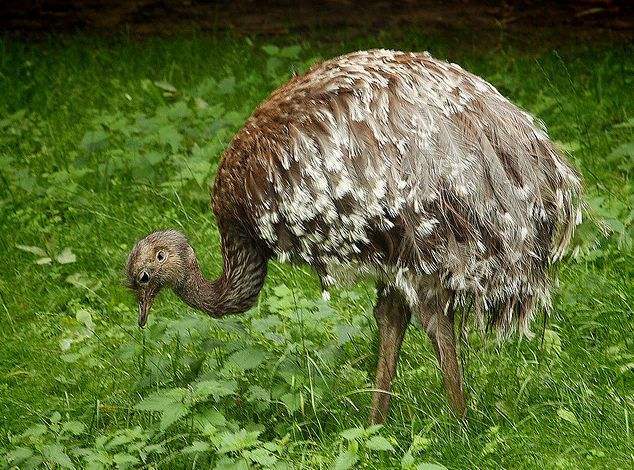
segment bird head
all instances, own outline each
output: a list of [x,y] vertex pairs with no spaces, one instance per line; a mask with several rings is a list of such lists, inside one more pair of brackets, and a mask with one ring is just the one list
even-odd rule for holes
[[130,288],[135,292],[139,306],[139,312],[138,323],[140,327],[145,327],[150,309],[155,298],[162,288],[166,286],[177,290],[185,281],[187,264],[192,250],[185,236],[176,230],[156,231],[138,241],[130,253],[126,266],[127,281]]

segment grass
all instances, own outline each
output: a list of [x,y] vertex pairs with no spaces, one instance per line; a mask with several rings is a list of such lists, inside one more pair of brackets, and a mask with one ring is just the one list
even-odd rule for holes
[[[632,420],[634,405],[632,206],[633,116],[633,47],[621,44],[569,45],[558,51],[526,49],[505,42],[492,49],[458,38],[429,37],[413,32],[388,32],[375,37],[323,43],[317,36],[299,45],[294,37],[270,40],[203,36],[137,41],[80,37],[53,38],[37,44],[0,41],[0,246],[3,254],[0,281],[0,465],[55,467],[242,468],[249,466],[403,468],[526,468],[631,468],[634,463]],[[470,425],[461,428],[449,415],[432,353],[420,330],[410,329],[402,354],[390,421],[382,429],[365,429],[376,348],[371,308],[374,294],[371,285],[336,291],[329,305],[320,300],[317,280],[308,269],[273,263],[257,308],[241,316],[215,321],[191,311],[169,293],[157,300],[147,331],[137,330],[134,300],[122,285],[122,266],[134,240],[157,228],[176,227],[188,234],[210,276],[219,273],[218,235],[208,205],[207,188],[222,149],[254,107],[295,70],[301,71],[318,58],[376,46],[424,50],[459,63],[495,84],[504,94],[545,121],[553,138],[569,150],[584,176],[590,212],[610,226],[612,235],[600,237],[592,224],[584,225],[575,241],[576,255],[563,263],[552,316],[541,341],[512,340],[501,345],[473,333],[463,353],[470,406]]]

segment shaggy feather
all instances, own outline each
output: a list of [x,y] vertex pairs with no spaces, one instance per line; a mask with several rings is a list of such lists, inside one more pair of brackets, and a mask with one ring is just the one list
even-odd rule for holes
[[460,305],[471,305],[478,321],[504,334],[516,328],[525,333],[536,308],[549,308],[549,265],[563,255],[579,218],[580,178],[551,143],[542,124],[504,98],[492,85],[458,67],[425,54],[377,50],[353,53],[319,64],[274,92],[252,115],[224,154],[215,185],[212,207],[222,224],[240,226],[257,243],[281,259],[304,262],[316,267],[324,285],[349,278],[349,272],[375,277],[401,291],[412,306],[419,302],[426,286],[438,284]]

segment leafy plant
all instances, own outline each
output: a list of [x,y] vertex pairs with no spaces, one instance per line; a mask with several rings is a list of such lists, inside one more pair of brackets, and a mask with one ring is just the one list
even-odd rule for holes
[[383,425],[376,425],[366,428],[350,428],[339,433],[347,444],[341,451],[334,462],[334,468],[343,470],[352,467],[358,462],[368,458],[368,454],[375,452],[387,452],[394,453],[396,450],[393,444],[394,438],[392,442],[378,433]]
[[[563,46],[558,52],[518,50],[496,34],[494,54],[485,47],[469,48],[461,36],[442,37],[402,30],[365,37],[291,44],[275,39],[206,36],[135,41],[71,37],[26,44],[10,38],[0,43],[0,140],[0,245],[4,252],[0,281],[0,428],[0,468],[402,468],[409,469],[533,467],[538,460],[569,468],[631,467],[632,366],[631,339],[633,203],[630,179],[633,101],[625,98],[632,85],[632,55],[623,44]],[[257,105],[279,84],[307,69],[316,59],[355,49],[385,47],[430,50],[490,79],[505,95],[545,120],[551,135],[583,174],[588,212],[574,239],[574,256],[561,265],[552,310],[541,341],[512,340],[502,345],[471,334],[462,349],[469,392],[470,425],[461,427],[449,416],[432,349],[414,318],[401,353],[390,418],[385,428],[363,428],[369,406],[376,358],[376,334],[372,310],[374,287],[366,282],[352,289],[334,289],[328,302],[322,299],[318,280],[309,270],[271,262],[263,293],[252,311],[218,321],[192,312],[166,291],[156,302],[148,327],[142,332],[136,327],[136,301],[122,285],[124,259],[134,240],[157,227],[178,227],[189,235],[209,275],[220,273],[219,237],[208,207],[208,187],[227,143]]]
[[62,415],[58,412],[54,412],[45,422],[33,425],[17,436],[9,438],[14,448],[3,456],[9,463],[26,469],[38,467],[42,465],[55,465],[61,468],[76,468],[68,454],[67,443],[75,436],[81,435],[85,430],[85,425],[77,421],[68,421],[62,422]]
[[234,381],[206,380],[195,383],[190,389],[178,388],[171,388],[157,391],[143,400],[134,407],[138,410],[160,412],[161,416],[160,425],[160,430],[164,430],[177,421],[190,413],[195,405],[205,402],[210,398],[217,399],[234,393],[237,386]]

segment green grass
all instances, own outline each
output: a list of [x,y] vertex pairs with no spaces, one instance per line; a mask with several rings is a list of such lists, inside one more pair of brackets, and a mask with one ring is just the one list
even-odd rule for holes
[[[8,40],[0,42],[0,245],[2,256],[0,287],[0,465],[84,467],[91,464],[169,468],[240,468],[245,462],[329,469],[335,460],[368,468],[414,467],[432,462],[451,468],[631,468],[634,463],[634,349],[632,225],[634,196],[629,178],[633,168],[634,56],[631,44],[569,45],[559,51],[527,49],[501,42],[494,50],[471,40],[387,32],[376,37],[324,43],[317,37],[299,45],[294,38],[276,38],[277,50],[266,40],[207,36],[139,41],[69,38],[28,45]],[[501,345],[473,333],[463,353],[470,407],[469,427],[463,428],[450,417],[433,355],[421,331],[411,327],[402,354],[390,421],[380,430],[340,432],[366,424],[376,349],[372,285],[334,292],[330,305],[320,300],[318,283],[310,270],[273,263],[258,306],[246,314],[217,321],[191,311],[171,294],[161,294],[145,333],[137,330],[135,301],[122,285],[123,264],[134,240],[158,228],[177,227],[189,235],[209,276],[220,272],[218,236],[208,204],[208,186],[223,148],[257,103],[295,71],[301,71],[317,58],[377,46],[423,51],[454,61],[494,83],[504,94],[545,121],[553,138],[568,149],[584,176],[590,212],[610,226],[612,234],[601,238],[593,224],[584,225],[576,240],[577,256],[563,262],[553,312],[542,341],[514,339]],[[77,259],[67,255],[54,260],[67,247]],[[35,261],[52,257],[47,265]]]

